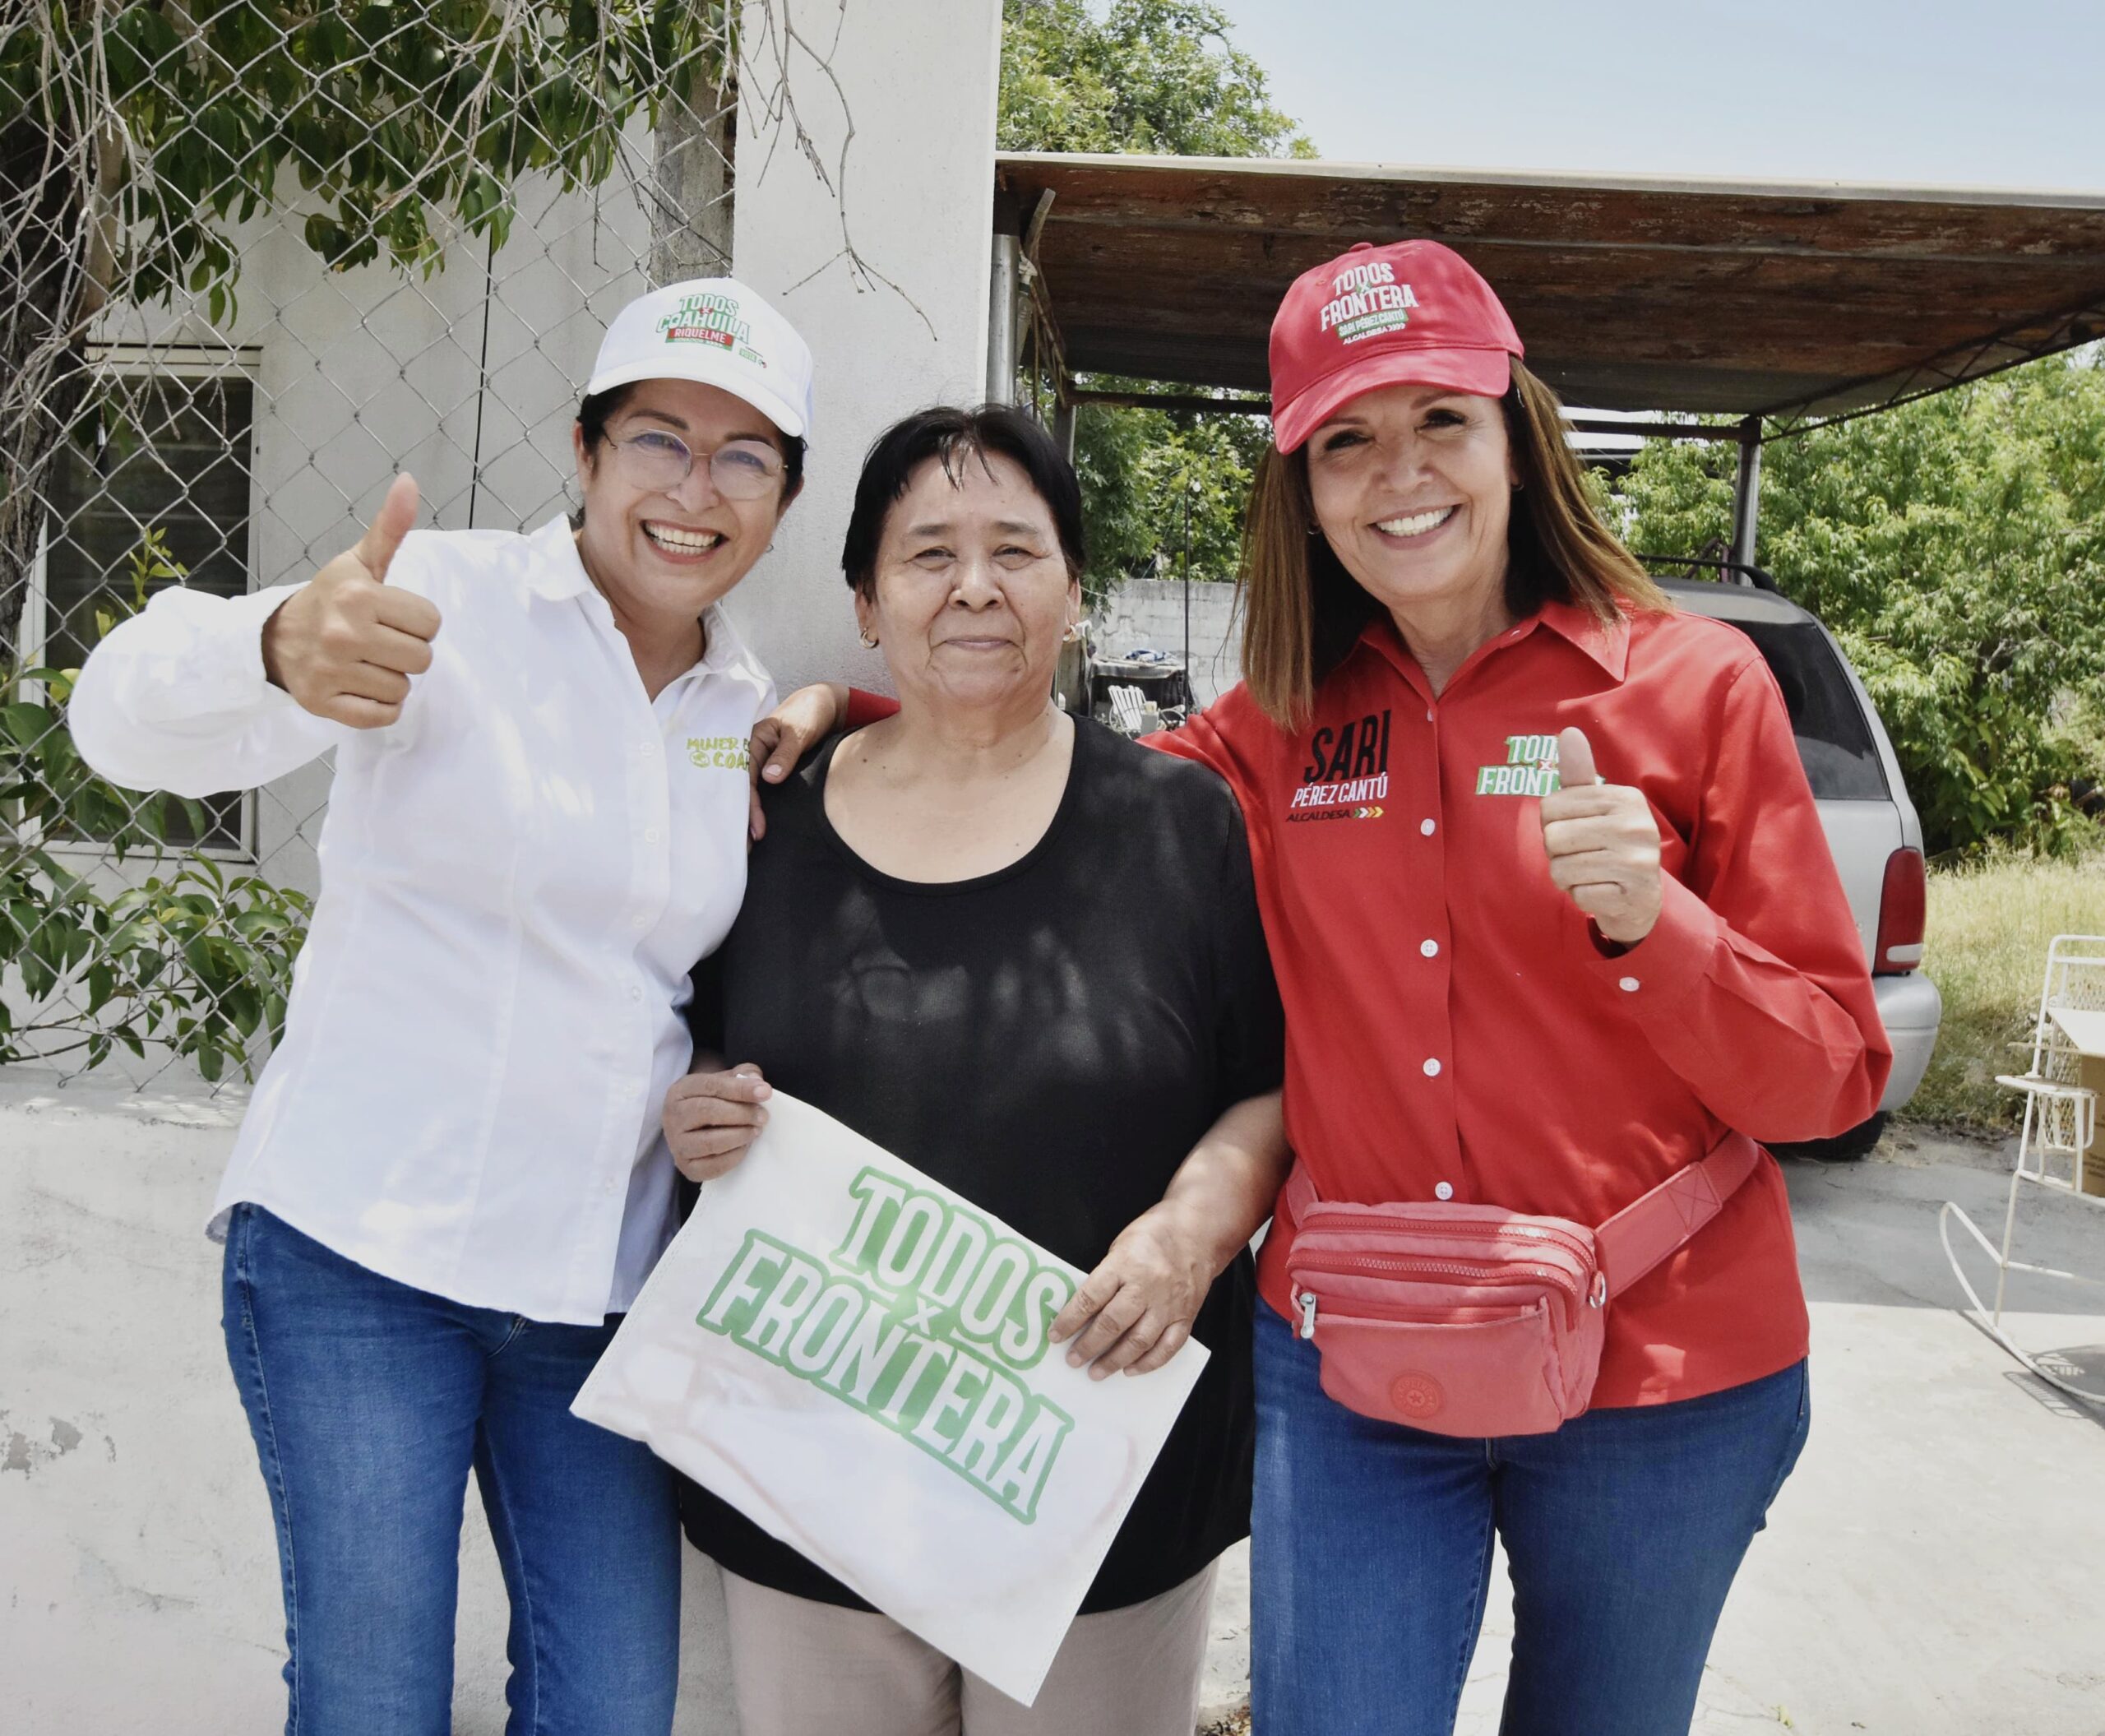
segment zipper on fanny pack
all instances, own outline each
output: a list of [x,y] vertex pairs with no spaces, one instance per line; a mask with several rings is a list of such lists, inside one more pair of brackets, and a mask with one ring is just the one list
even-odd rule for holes
[[[1493,1267],[1423,1259],[1398,1260],[1362,1257],[1332,1263],[1328,1269],[1339,1276],[1360,1272],[1418,1272],[1475,1278],[1496,1285],[1514,1281],[1506,1275],[1519,1278],[1531,1277],[1550,1285],[1564,1294],[1574,1307],[1585,1299],[1598,1307],[1599,1302],[1583,1297],[1579,1285],[1567,1275],[1553,1267],[1503,1266]],[[1313,1339],[1319,1299],[1312,1289],[1304,1289],[1296,1297],[1301,1315],[1297,1333],[1303,1339]],[[1604,1287],[1597,1283],[1596,1292]]]
[[1399,1221],[1391,1220],[1354,1217],[1334,1226],[1303,1220],[1296,1225],[1297,1234],[1322,1234],[1328,1229],[1355,1234],[1420,1234],[1463,1237],[1525,1236],[1568,1251],[1576,1258],[1590,1262],[1594,1256],[1575,1235],[1543,1225],[1485,1223],[1463,1219]]
[[[1456,1310],[1446,1310],[1433,1303],[1401,1309],[1355,1299],[1339,1317],[1349,1319],[1358,1317],[1396,1323],[1436,1326],[1489,1324],[1499,1321],[1520,1318],[1538,1310],[1543,1304],[1539,1299],[1523,1308],[1512,1304],[1470,1304]],[[1293,1324],[1298,1337],[1313,1339],[1320,1300],[1312,1289],[1293,1293],[1298,1318]],[[1445,1317],[1458,1311],[1471,1317],[1460,1320]]]
[[1455,1262],[1427,1257],[1386,1258],[1372,1256],[1348,1256],[1323,1262],[1323,1269],[1341,1276],[1360,1272],[1425,1272],[1477,1278],[1494,1285],[1511,1282],[1515,1278],[1533,1277],[1552,1284],[1575,1302],[1583,1299],[1581,1285],[1573,1275],[1551,1265],[1522,1266],[1507,1263],[1493,1266]]

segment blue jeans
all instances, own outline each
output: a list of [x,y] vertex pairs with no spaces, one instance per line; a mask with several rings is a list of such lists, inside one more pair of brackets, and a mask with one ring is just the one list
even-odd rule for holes
[[1505,1543],[1514,1593],[1515,1635],[1501,1736],[1686,1736],[1710,1640],[1733,1576],[1770,1503],[1797,1461],[1809,1426],[1806,1364],[1690,1401],[1589,1412],[1551,1434],[1484,1440],[1445,1437],[1361,1417],[1321,1391],[1317,1349],[1261,1304],[1254,1345],[1258,1431],[1252,1549],[1253,1704],[1256,1736],[1450,1736],[1484,1611],[1495,1533]]
[[381,1276],[335,1253],[255,1205],[234,1212],[224,1254],[223,1322],[231,1364],[252,1428],[276,1522],[287,1620],[288,1736],[443,1736],[451,1728],[458,1554],[467,1477],[474,1467],[511,1599],[507,1736],[648,1736],[670,1731],[677,1683],[680,1558],[670,1475],[646,1448],[571,1416],[567,1407],[613,1329],[545,1323],[457,1303]]

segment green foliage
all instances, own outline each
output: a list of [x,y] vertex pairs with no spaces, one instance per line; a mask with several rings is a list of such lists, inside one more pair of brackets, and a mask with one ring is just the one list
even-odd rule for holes
[[1316,150],[1292,119],[1270,104],[1263,69],[1228,44],[1228,17],[1219,7],[1201,0],[1114,0],[1100,20],[1085,0],[1006,0],[997,141],[1002,150],[1313,158]]
[[0,1064],[84,1052],[86,1065],[99,1064],[119,1045],[141,1057],[147,1042],[164,1043],[193,1062],[207,1081],[218,1080],[229,1061],[252,1077],[255,1039],[275,1043],[282,1029],[293,965],[312,909],[305,896],[248,875],[230,877],[209,857],[189,857],[167,878],[156,875],[112,898],[40,849],[11,854],[0,867],[0,960],[19,970],[29,1005],[40,1009],[21,1021],[0,1000]]
[[[1114,0],[1102,16],[1084,0],[1006,0],[997,139],[1002,150],[1312,158],[1316,150],[1293,120],[1270,104],[1263,69],[1228,43],[1228,15],[1205,0]],[[1261,417],[1086,406],[1078,414],[1076,459],[1084,486],[1092,603],[1125,575],[1182,571],[1189,499],[1190,569],[1194,578],[1233,579],[1251,473],[1270,430]],[[1082,383],[1101,390],[1164,390],[1149,382],[1094,376]]]
[[[119,1045],[141,1057],[148,1042],[162,1043],[194,1062],[206,1080],[219,1079],[229,1060],[251,1076],[257,1039],[275,1043],[282,1027],[292,969],[312,912],[308,899],[252,876],[229,877],[209,857],[187,856],[169,876],[152,875],[136,887],[108,894],[53,854],[52,846],[87,839],[107,845],[118,860],[142,851],[158,859],[165,850],[170,811],[186,812],[194,834],[205,831],[205,814],[195,801],[164,794],[128,794],[96,777],[81,761],[62,716],[77,672],[31,668],[0,682],[0,969],[18,972],[30,1012],[21,1017],[0,999],[0,1064],[82,1053],[87,1065],[99,1064]],[[132,558],[129,595],[99,600],[93,611],[99,636],[144,604],[148,581],[187,577],[152,529]],[[42,685],[43,699],[23,698],[25,683]]]
[[606,178],[625,127],[641,113],[654,123],[663,98],[720,78],[729,21],[721,0],[141,0],[112,6],[40,0],[0,35],[0,133],[28,124],[50,135],[62,154],[80,114],[112,115],[124,134],[108,186],[122,242],[116,277],[131,301],[151,303],[180,287],[206,293],[215,322],[228,312],[239,263],[227,225],[275,202],[281,169],[290,169],[315,211],[306,219],[305,238],[334,268],[354,267],[382,254],[428,272],[440,265],[446,238],[434,229],[434,214],[452,213],[470,234],[502,241],[514,215],[513,187],[521,174],[546,170],[569,187]]
[[[2033,848],[2068,849],[2089,828],[2068,804],[2071,780],[2105,775],[2105,367],[2090,358],[2054,359],[1873,416],[1768,444],[1764,451],[1759,558],[1785,591],[1828,624],[1863,678],[1891,736],[1932,852],[1973,849],[1996,837]],[[1734,453],[1730,445],[1650,444],[1617,488],[1632,547],[1648,553],[1692,553],[1728,535]]]
[[1147,575],[1161,560],[1164,576],[1180,576],[1185,568],[1187,527],[1189,569],[1194,580],[1233,581],[1251,474],[1270,433],[1268,423],[1255,417],[1085,406],[1078,414],[1076,461],[1084,488],[1085,530],[1090,556],[1089,588],[1093,606],[1119,574]]
[[1929,876],[1927,952],[1922,968],[1941,991],[1943,1012],[1939,1038],[1924,1080],[1906,1111],[1908,1118],[2006,1133],[2022,1119],[2023,1098],[1996,1081],[1996,1075],[2024,1072],[2048,942],[2057,933],[2098,932],[2101,900],[2105,898],[2105,839],[2094,839],[2089,847],[2066,859],[2048,859],[1993,844]]

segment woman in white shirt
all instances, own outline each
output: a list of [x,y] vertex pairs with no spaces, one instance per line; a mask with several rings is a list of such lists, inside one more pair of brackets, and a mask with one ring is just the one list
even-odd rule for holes
[[747,799],[745,741],[775,690],[718,605],[763,552],[799,485],[812,400],[809,350],[772,307],[730,279],[675,285],[631,303],[608,330],[572,435],[584,512],[525,534],[412,532],[415,485],[400,478],[363,539],[302,586],[229,600],[172,590],[109,636],[82,669],[70,717],[84,759],[115,783],[196,795],[264,783],[335,748],[332,799],[319,845],[322,887],[279,1045],[261,1079],[219,1197],[212,1229],[226,1238],[224,1330],[277,1522],[287,1616],[289,1732],[385,1736],[449,1728],[458,1542],[468,1473],[474,1469],[511,1599],[510,1730],[636,1736],[671,1728],[677,1674],[679,1542],[667,1473],[644,1447],[570,1417],[570,1401],[673,1230],[673,1168],[659,1131],[659,1105],[688,1065],[688,969],[721,940],[745,891]]

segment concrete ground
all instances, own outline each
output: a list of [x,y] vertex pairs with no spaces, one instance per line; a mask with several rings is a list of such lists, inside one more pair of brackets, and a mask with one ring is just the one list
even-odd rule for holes
[[[1814,1325],[1814,1431],[1804,1456],[1757,1541],[1723,1618],[1695,1729],[1702,1736],[1773,1726],[1825,1736],[2105,1736],[2105,1419],[2043,1389],[1963,1318],[1936,1232],[1937,1204],[1950,1197],[1999,1228],[2008,1158],[1957,1141],[1900,1139],[1862,1165],[1788,1164]],[[199,1234],[240,1102],[53,1085],[12,1068],[0,1088],[0,1730],[193,1736],[271,1728],[282,1718],[282,1628],[270,1516],[218,1340],[217,1253]],[[503,1599],[474,1501],[465,1530],[456,1730],[493,1736],[502,1728]],[[719,1592],[711,1570],[691,1555],[680,1736],[731,1736]],[[2022,1340],[2088,1362],[2105,1385],[2105,1294],[2034,1283],[2015,1294]],[[2105,1211],[2029,1189],[2021,1221],[2021,1255],[2105,1276]],[[1247,1696],[1247,1563],[1238,1550],[1222,1577],[1205,1701],[1228,1714]],[[1511,1624],[1501,1587],[1462,1706],[1461,1736],[1493,1733]]]
[[[1865,1164],[1787,1163],[1813,1327],[1813,1428],[1807,1447],[1736,1585],[1714,1648],[1694,1732],[1709,1736],[1774,1727],[1820,1736],[2105,1736],[2105,1411],[2084,1410],[2036,1381],[1954,1310],[1959,1295],[1937,1237],[1938,1206],[1951,1198],[1999,1236],[2009,1172],[2006,1152],[1966,1142],[1897,1134]],[[2105,1388],[2105,1292],[2033,1280],[2012,1293],[2014,1336],[2035,1349],[2061,1349]],[[2105,1277],[2105,1209],[2028,1187],[2020,1208],[2018,1257]],[[1500,1584],[1464,1697],[1457,1736],[1495,1736],[1511,1635],[1510,1594]],[[1220,1718],[1247,1692],[1247,1576],[1238,1558],[1218,1599],[1208,1710]]]

